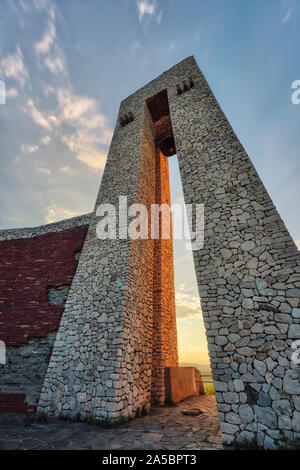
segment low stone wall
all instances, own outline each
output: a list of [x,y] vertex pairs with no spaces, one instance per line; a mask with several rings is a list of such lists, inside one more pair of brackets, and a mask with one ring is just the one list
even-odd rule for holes
[[197,388],[195,368],[193,367],[167,367],[165,375],[166,385],[166,400],[167,402],[175,404],[189,397],[194,396],[199,394],[199,389]]
[[92,215],[92,213],[90,213],[79,216],[40,226],[34,227],[17,228],[7,229],[0,229],[0,242],[6,240],[25,238],[32,238],[41,235],[49,233],[60,232],[82,226],[88,226]]
[[0,231],[0,340],[4,342],[6,347],[6,363],[0,366],[1,379],[0,384],[0,411],[27,412],[35,409],[52,351],[54,342],[63,311],[69,288],[76,270],[80,253],[84,242],[88,226],[89,214],[40,227],[33,228],[4,230]]

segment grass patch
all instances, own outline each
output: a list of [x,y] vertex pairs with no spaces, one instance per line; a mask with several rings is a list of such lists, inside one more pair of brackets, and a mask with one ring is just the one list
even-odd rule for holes
[[142,417],[142,416],[146,416],[148,413],[147,409],[146,408],[144,404],[143,407],[141,409],[138,407],[135,412],[135,418]]
[[36,415],[36,420],[39,422],[44,423],[48,423],[49,421],[49,420],[48,416],[44,413],[40,413]]
[[300,450],[300,439],[296,439],[292,441],[285,436],[283,431],[281,429],[280,434],[280,438],[275,440],[275,445],[277,450]]
[[[300,450],[300,439],[293,440],[293,441],[287,438],[281,429],[279,439],[274,439],[274,443],[276,448],[275,450]],[[252,439],[244,439],[243,441],[239,441],[235,440],[229,447],[233,448],[236,450],[266,450],[262,446],[258,445],[256,437]]]
[[134,418],[130,416],[124,416],[122,415],[116,418],[111,419],[107,418],[99,419],[95,417],[92,415],[88,415],[88,417],[84,420],[80,420],[87,423],[88,424],[93,425],[97,425],[103,427],[112,428],[117,427],[123,425],[127,423]]
[[215,391],[214,388],[213,383],[209,382],[203,383],[203,384],[205,395],[215,395]]
[[232,447],[236,450],[264,450],[259,444],[258,446],[257,439],[255,438],[251,439],[245,439],[241,441],[234,440],[230,446],[228,447]]

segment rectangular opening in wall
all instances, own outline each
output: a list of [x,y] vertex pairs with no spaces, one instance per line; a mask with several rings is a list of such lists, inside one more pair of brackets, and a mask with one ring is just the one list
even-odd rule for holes
[[[175,290],[178,342],[179,365],[185,367],[193,366],[200,370],[205,393],[208,394],[214,394],[213,384],[204,325],[195,271],[192,251],[186,249],[186,240],[179,240],[173,239],[174,260]],[[184,206],[184,199],[177,154],[168,159],[169,164],[171,203],[175,203]]]
[[[153,370],[153,386],[152,393],[153,401],[162,404],[165,392],[163,384],[165,368],[177,366],[184,367],[195,367],[195,374],[201,373],[203,383],[199,377],[199,391],[203,393],[202,383],[207,394],[214,394],[207,344],[196,278],[192,251],[186,249],[187,239],[155,240],[154,299],[153,331],[154,339]],[[169,106],[167,90],[163,90],[146,101],[153,121],[155,137],[156,156],[155,171],[156,176],[155,203],[161,205],[181,204],[182,215],[185,211],[182,186],[177,157]],[[176,343],[176,333],[178,338],[178,351],[171,342]],[[160,219],[160,237],[162,237],[162,223]],[[177,329],[176,325],[175,310],[177,315]]]

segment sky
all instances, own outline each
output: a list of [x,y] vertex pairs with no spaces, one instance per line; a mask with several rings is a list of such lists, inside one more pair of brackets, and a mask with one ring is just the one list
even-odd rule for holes
[[[0,104],[0,228],[34,226],[89,212],[93,209],[119,107],[120,101],[187,56],[193,55],[236,133],[247,151],[293,238],[300,241],[299,196],[300,105],[292,104],[292,82],[300,79],[299,55],[300,31],[300,0],[100,0],[0,0],[0,79],[6,83],[6,104]],[[190,254],[175,246],[175,271],[180,359],[187,362],[200,362],[207,359],[204,331]],[[180,181],[176,156],[169,159],[173,199],[180,198]]]

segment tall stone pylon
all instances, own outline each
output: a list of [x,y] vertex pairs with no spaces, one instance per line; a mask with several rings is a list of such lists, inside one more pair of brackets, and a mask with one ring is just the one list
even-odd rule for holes
[[177,344],[174,297],[172,241],[161,239],[133,239],[99,240],[96,236],[96,226],[99,220],[96,211],[99,204],[110,203],[118,208],[120,195],[128,196],[128,204],[143,203],[149,208],[153,203],[170,202],[167,155],[177,152],[185,202],[205,205],[205,238],[203,248],[193,251],[194,262],[206,331],[223,441],[228,444],[235,440],[254,439],[264,448],[272,448],[280,429],[290,440],[300,436],[300,374],[298,349],[300,336],[300,255],[255,169],[221,109],[192,56],[173,67],[124,100],[121,105],[92,220],[66,304],[37,410],[46,414],[85,418],[91,414],[96,418],[113,418],[134,413],[137,408],[149,407],[151,401],[164,404],[164,368],[177,364]]

